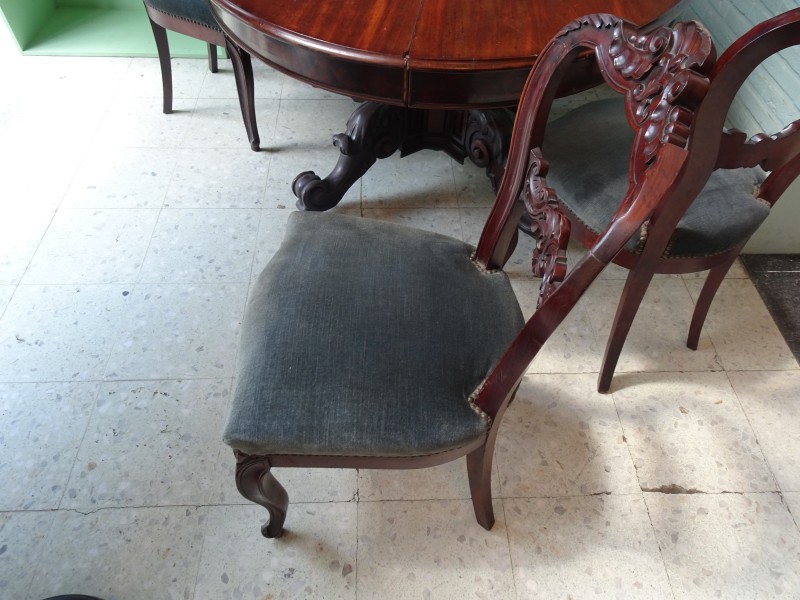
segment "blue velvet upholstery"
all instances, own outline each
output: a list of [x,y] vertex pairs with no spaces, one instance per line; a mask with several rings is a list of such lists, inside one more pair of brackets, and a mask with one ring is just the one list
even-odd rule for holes
[[[626,119],[622,97],[585,104],[548,125],[543,151],[551,166],[547,180],[574,217],[597,234],[604,230],[627,189],[629,160],[634,134]],[[769,205],[755,198],[754,190],[766,177],[760,168],[715,171],[700,194],[681,219],[667,248],[667,256],[684,257],[713,255],[732,248],[751,236],[769,214]],[[643,241],[636,235],[625,247],[632,251],[640,250]]]
[[221,30],[208,5],[208,0],[144,0],[144,4],[155,9],[173,16],[189,20],[206,26],[216,30]]
[[427,455],[461,447],[487,434],[487,418],[471,405],[470,397],[524,324],[521,311],[505,273],[481,271],[471,260],[472,246],[448,237],[384,222],[325,213],[299,212],[292,214],[282,246],[254,284],[243,323],[234,399],[223,439],[235,449],[249,454],[270,455],[281,454],[369,456],[408,456]]

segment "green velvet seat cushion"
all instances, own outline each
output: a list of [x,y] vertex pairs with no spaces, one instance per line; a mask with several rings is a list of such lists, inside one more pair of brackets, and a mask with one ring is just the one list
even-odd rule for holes
[[144,0],[144,4],[161,12],[180,18],[195,22],[216,30],[220,30],[220,26],[214,17],[209,7],[208,0]]
[[300,212],[292,214],[282,246],[254,284],[243,323],[234,399],[224,434],[225,443],[245,453],[266,455],[407,456],[427,455],[462,447],[486,435],[488,420],[469,402],[472,395],[524,324],[520,309],[505,273],[481,271],[471,260],[472,247],[454,238],[379,221],[324,213]]
[[[603,232],[627,190],[629,160],[634,134],[626,119],[622,97],[592,102],[572,111],[548,124],[543,152],[550,164],[547,180],[574,217],[595,233]],[[754,191],[766,176],[760,168],[715,171],[700,194],[682,217],[667,248],[666,256],[687,257],[714,255],[734,247],[752,235],[769,213],[769,205],[755,198]],[[636,235],[625,247],[631,251],[641,250],[641,239]]]

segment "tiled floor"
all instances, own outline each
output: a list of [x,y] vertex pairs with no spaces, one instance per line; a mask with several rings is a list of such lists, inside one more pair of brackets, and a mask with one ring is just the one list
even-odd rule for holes
[[[594,392],[596,372],[625,271],[609,269],[535,361],[503,425],[497,449],[495,488],[496,526],[487,533],[473,519],[463,462],[414,472],[295,470],[281,475],[292,500],[284,539],[266,541],[257,530],[265,511],[242,500],[234,488],[232,455],[219,439],[230,396],[240,322],[250,283],[275,249],[294,202],[288,183],[302,169],[325,171],[335,162],[329,136],[341,129],[354,104],[257,67],[258,121],[265,152],[248,150],[228,62],[218,75],[207,74],[204,61],[180,60],[174,66],[177,113],[163,116],[156,60],[19,58],[5,52],[0,110],[0,598],[37,600],[60,593],[85,593],[109,599],[446,598],[800,598],[800,372],[745,271],[738,264],[721,289],[696,353],[682,343],[701,280],[694,276],[657,278],[628,340],[610,396]],[[492,196],[481,170],[432,153],[380,161],[336,209],[360,216],[405,222],[475,241]],[[531,242],[524,240],[510,267],[521,302],[530,311],[538,285],[525,275]]]

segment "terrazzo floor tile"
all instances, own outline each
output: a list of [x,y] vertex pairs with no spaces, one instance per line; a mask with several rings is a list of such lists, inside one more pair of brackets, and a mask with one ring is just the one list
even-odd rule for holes
[[674,596],[678,600],[718,598],[796,598],[800,585],[800,533],[779,494],[696,494],[692,495],[646,494],[646,500],[670,580]]
[[[721,363],[728,371],[745,370],[798,369],[798,364],[765,306],[753,284],[749,279],[730,279],[723,281],[712,303],[703,329],[713,342]],[[686,282],[693,297],[697,299],[703,282],[697,280]]]
[[93,141],[93,147],[100,148],[126,147],[131,148],[177,148],[183,143],[191,124],[196,101],[188,101],[186,107],[171,114],[162,114],[163,107],[161,98],[135,98],[120,96],[112,101],[98,129]]
[[6,307],[10,301],[17,287],[13,285],[6,285],[0,284],[0,319],[5,311]]
[[30,263],[22,282],[26,284],[48,283],[53,284],[102,284],[134,282],[142,265],[159,213],[156,209],[61,209],[55,216]]
[[115,285],[24,285],[18,287],[0,322],[0,381],[83,381],[100,379],[115,340],[119,334],[124,312],[130,308],[129,300],[123,294],[126,287]]
[[[19,73],[20,79],[16,82],[26,95],[32,98],[86,99],[92,96],[105,99],[117,94],[121,83],[127,74],[131,60],[129,57],[97,57],[38,56],[21,58],[24,66]],[[8,60],[11,56],[5,56],[3,60]]]
[[[623,373],[634,371],[712,371],[721,369],[715,349],[706,333],[701,334],[698,350],[692,351],[686,347],[686,338],[694,306],[684,281],[678,277],[653,280],[640,306],[621,353],[610,391],[625,388],[628,380]],[[592,325],[599,344],[604,348],[622,291],[624,282],[613,280],[596,280],[585,295],[593,309],[590,313]],[[598,369],[602,353],[598,357]]]
[[26,512],[0,513],[0,597],[11,600],[26,598],[37,564],[54,517],[54,512],[24,511]]
[[800,407],[797,402],[800,397],[800,371],[730,372],[729,378],[746,414],[768,463],[782,491],[800,492]]
[[94,412],[86,430],[61,507],[82,510],[93,510],[99,507],[189,505],[204,505],[216,474],[214,469],[222,446],[221,433],[229,399],[231,380],[195,380],[191,381],[133,381],[106,383],[102,385]]
[[24,211],[9,207],[0,207],[0,284],[16,284],[20,282],[53,217],[53,212],[49,210],[34,210]]
[[[171,61],[173,100],[173,110],[177,112],[192,108],[202,89],[207,74],[213,75],[208,71],[207,61],[172,57]],[[121,80],[117,94],[122,97],[162,99],[163,90],[161,72],[159,60],[154,58],[132,58],[125,74]],[[231,73],[223,73],[217,79],[228,81],[235,91],[235,84]]]
[[646,506],[640,494],[623,496],[607,495],[590,497],[523,499],[504,500],[510,546],[518,598],[599,598],[640,599],[671,598],[670,585],[648,515]]
[[[186,148],[204,149],[210,157],[215,153],[210,149],[233,149],[252,154],[238,99],[199,98],[193,112],[190,126],[181,145]],[[279,100],[260,99],[255,105],[255,115],[261,147],[265,148],[270,147],[273,142],[279,105]]]
[[247,282],[250,278],[260,220],[260,211],[249,209],[164,209],[160,214],[141,269],[140,281],[150,283],[231,282]]
[[165,199],[165,207],[174,208],[259,208],[263,205],[271,157],[268,152],[254,152],[243,145],[241,148],[226,148],[216,149],[212,152],[205,148],[184,149],[179,151],[177,163]]
[[357,583],[359,599],[391,599],[420,598],[460,600],[464,598],[513,598],[515,593],[506,527],[499,502],[495,501],[496,523],[491,531],[486,531],[477,523],[469,500],[450,501],[364,502],[358,504],[358,546]]
[[[275,110],[276,125],[274,135],[267,147],[278,153],[286,150],[303,151],[313,148],[328,148],[330,168],[334,166],[340,153],[332,144],[333,135],[346,131],[346,123],[352,112],[358,105],[354,100],[338,96],[331,99],[297,99],[291,102],[281,102],[279,112]],[[326,173],[317,173],[323,177]]]
[[496,460],[500,474],[502,497],[551,497],[608,493],[627,494],[639,492],[636,474],[612,398],[596,392],[594,375],[527,375],[503,420],[497,440]]
[[[415,500],[437,500],[470,499],[470,492],[465,458],[461,458],[432,468],[400,470],[363,469],[358,471],[358,501]],[[498,471],[496,464],[493,470],[492,485],[493,495],[498,496],[500,491]]]
[[[591,325],[590,312],[594,307],[582,299],[554,332],[537,354],[528,369],[528,373],[592,373],[598,370],[602,353],[597,343]],[[513,279],[512,284],[526,320],[532,316],[539,298],[540,279],[525,280]]]
[[226,378],[232,376],[238,341],[239,328],[244,308],[248,284],[142,284],[135,286],[128,296],[125,322],[120,324],[114,335],[118,340],[111,354],[105,372],[105,379],[116,380],[125,379]]
[[[205,76],[198,97],[203,98],[221,98],[238,99],[238,94],[233,73],[232,62],[228,59],[219,59],[219,70],[217,74],[210,73],[206,67]],[[284,83],[287,77],[255,58],[252,62],[254,83],[254,94],[257,105],[260,99],[281,99]]]
[[41,147],[30,148],[16,145],[9,138],[5,138],[0,146],[0,177],[2,177],[4,202],[0,208],[6,216],[14,217],[11,222],[20,230],[25,224],[27,219],[40,212],[48,212],[52,214],[59,206],[67,191],[84,154],[84,149],[73,149],[59,155],[58,160],[48,163],[46,176],[42,176]]
[[0,510],[43,510],[56,508],[65,490],[70,471],[83,438],[98,392],[98,383],[27,383],[23,384],[0,384],[0,415],[4,424],[0,437],[0,498]]
[[102,208],[106,209],[135,208],[161,208],[178,159],[178,151],[174,149],[104,148],[93,148],[89,150],[73,180],[62,204],[62,208]]
[[59,594],[83,594],[116,600],[136,600],[144,598],[175,600],[191,598],[203,543],[207,509],[192,507],[160,507],[156,508],[105,509],[87,514],[71,511],[58,511],[37,566],[27,600],[37,600]]
[[630,385],[613,394],[628,445],[635,464],[642,491],[698,490],[704,492],[759,492],[776,490],[776,484],[763,455],[757,439],[725,373],[649,373],[629,376]]
[[256,600],[288,598],[356,599],[356,502],[328,504],[290,504],[284,536],[278,539],[263,539],[259,527],[266,519],[266,510],[257,506],[238,506],[210,507],[203,551],[193,600]]
[[377,161],[362,179],[362,205],[365,209],[370,208],[457,208],[459,200],[454,177],[452,160],[445,153],[429,150],[425,150],[402,158],[397,152],[388,158]]
[[462,165],[451,158],[451,162],[456,188],[456,193],[459,207],[490,207],[494,202],[496,194],[488,177],[485,168],[479,167],[467,158]]
[[[41,97],[27,99],[23,111],[5,130],[3,142],[7,147],[39,153],[38,167],[42,167],[41,157],[43,148],[60,150],[59,154],[68,158],[70,154],[81,156],[89,146],[112,102],[111,97],[94,97],[88,94],[78,99],[69,95],[59,97],[56,89],[50,89]],[[52,98],[59,98],[58,102],[53,102]],[[47,166],[49,170],[50,163],[56,161],[48,161]]]

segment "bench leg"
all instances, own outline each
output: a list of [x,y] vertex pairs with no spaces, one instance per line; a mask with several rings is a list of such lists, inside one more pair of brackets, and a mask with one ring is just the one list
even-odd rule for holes
[[237,463],[236,472],[236,482],[237,488],[243,497],[266,508],[271,518],[261,529],[263,535],[268,538],[281,538],[288,505],[288,495],[283,487],[270,472],[271,466],[268,459],[264,457],[247,455],[236,452]]

